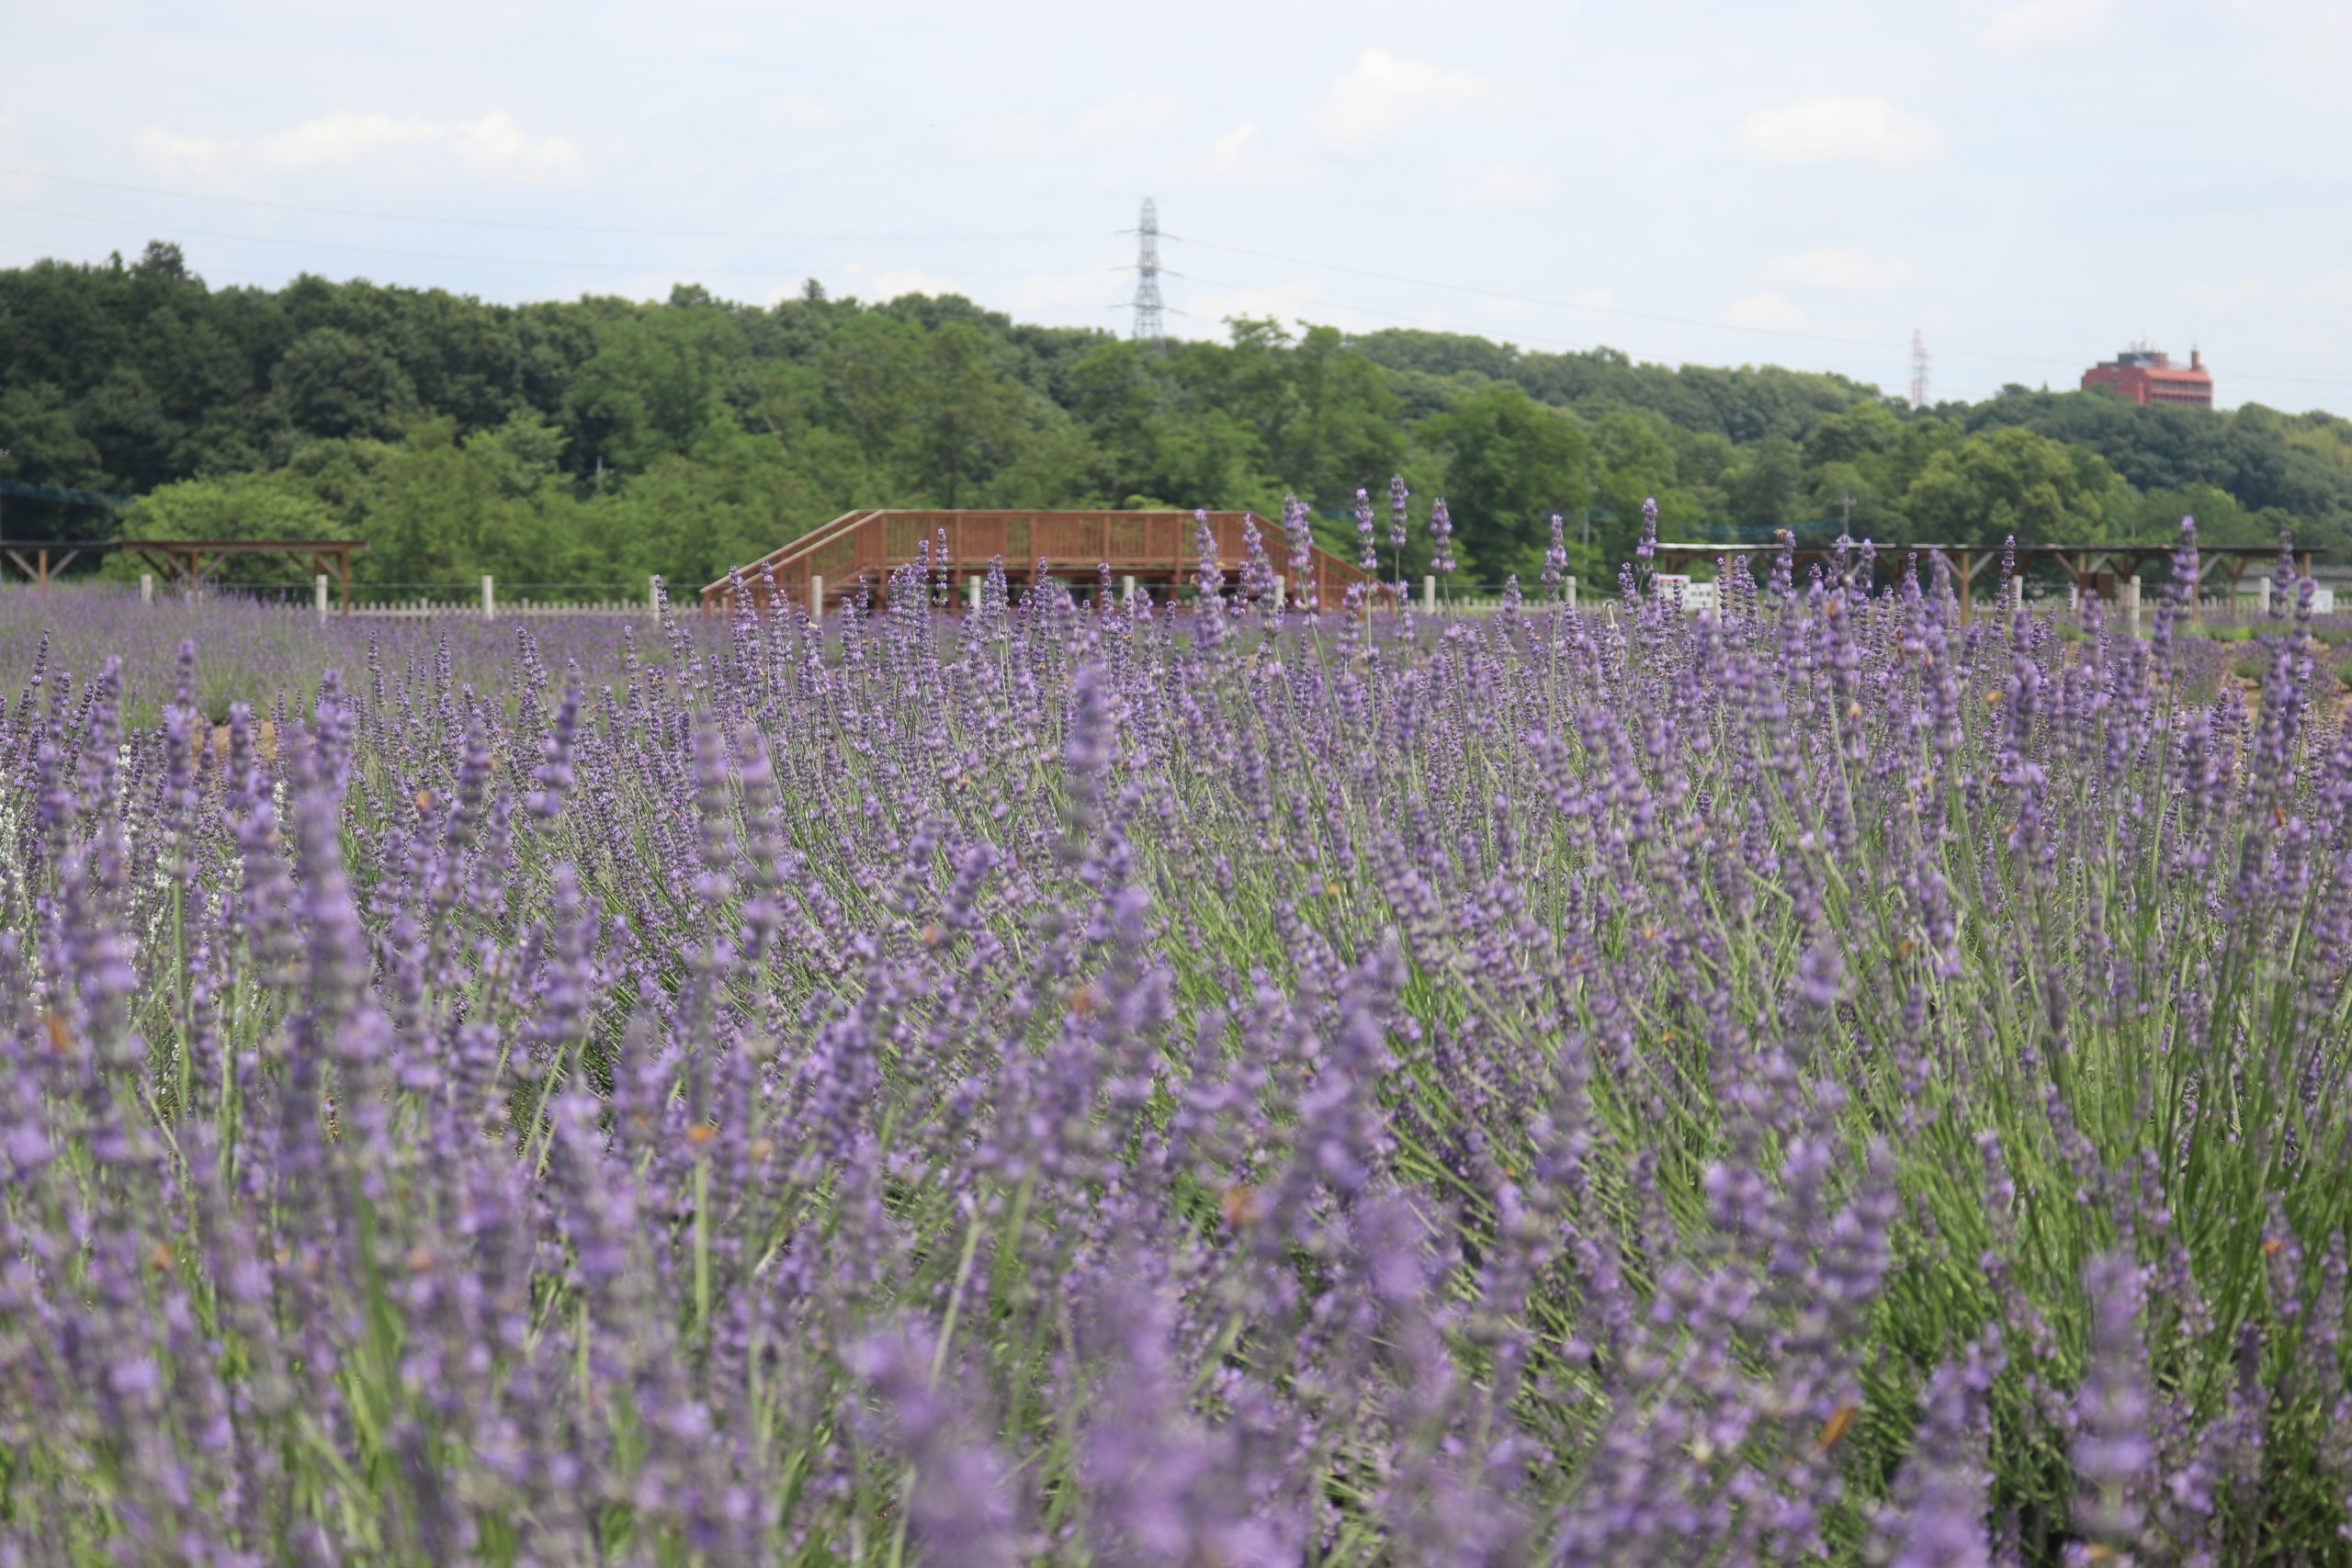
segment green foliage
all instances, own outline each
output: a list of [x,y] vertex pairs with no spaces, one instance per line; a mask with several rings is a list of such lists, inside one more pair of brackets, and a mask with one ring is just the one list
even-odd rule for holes
[[1973,437],[1935,456],[1907,491],[1904,505],[1911,525],[1926,542],[1997,546],[2007,537],[2043,544],[2092,543],[2103,538],[2107,510],[2118,490],[2113,471],[2094,453],[2064,446],[2025,428],[2011,428]]
[[1494,581],[1513,572],[1532,582],[1549,541],[1548,516],[1573,512],[1588,497],[1590,443],[1572,419],[1535,402],[1515,386],[1498,384],[1481,389],[1425,426],[1430,438],[1445,455],[1445,483],[1464,569]]
[[[125,532],[139,537],[212,539],[295,538],[320,539],[353,536],[331,506],[297,476],[280,469],[202,477],[168,483],[142,497],[127,515]],[[298,563],[269,557],[230,557],[209,573],[214,581],[251,585],[295,586],[304,580]],[[106,572],[112,579],[132,581],[154,569],[138,558],[119,553],[107,558]]]
[[[2138,408],[2106,395],[2015,392],[1976,406],[1915,413],[1846,378],[1778,369],[1644,366],[1611,349],[1550,355],[1453,334],[1233,320],[1227,341],[1139,346],[1103,332],[1023,325],[952,295],[866,304],[808,288],[765,309],[734,304],[686,285],[657,305],[599,298],[508,308],[437,291],[302,277],[277,291],[210,288],[160,242],[133,262],[0,269],[0,478],[150,496],[140,528],[257,533],[265,519],[368,539],[362,581],[456,588],[490,570],[505,585],[633,582],[654,571],[691,587],[854,506],[1235,506],[1273,518],[1286,491],[1308,501],[1322,536],[1352,558],[1351,497],[1402,472],[1415,494],[1413,544],[1383,569],[1424,570],[1428,502],[1447,496],[1468,582],[1537,571],[1554,511],[1565,517],[1574,572],[1606,582],[1633,550],[1643,500],[1657,499],[1666,537],[1765,540],[1774,529],[1984,543],[2167,540],[2185,512],[2212,544],[2268,544],[2283,527],[2321,549],[2352,550],[2352,424],[2329,415]],[[118,519],[53,501],[0,497],[9,535],[86,538]]]

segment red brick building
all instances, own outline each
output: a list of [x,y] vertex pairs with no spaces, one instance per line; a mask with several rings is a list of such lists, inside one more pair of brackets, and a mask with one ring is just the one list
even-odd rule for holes
[[2193,347],[2187,368],[2173,367],[2168,355],[2143,339],[2132,344],[2113,361],[2102,363],[2084,373],[2080,383],[2084,389],[2104,385],[2138,404],[2162,403],[2211,408],[2213,381],[2202,364],[2200,352]]

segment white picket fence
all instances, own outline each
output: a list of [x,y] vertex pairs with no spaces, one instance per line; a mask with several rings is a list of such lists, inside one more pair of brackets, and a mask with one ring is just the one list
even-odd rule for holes
[[[620,615],[651,617],[662,594],[659,579],[649,579],[646,592],[635,597],[586,600],[519,599],[500,603],[492,576],[481,577],[478,598],[436,600],[427,595],[366,604],[352,604],[345,613],[327,576],[316,575],[311,604],[291,606],[323,620],[334,613],[366,618],[419,620],[458,618],[492,621],[503,618],[548,618],[582,615]],[[152,577],[141,579],[141,600],[153,600],[153,582]]]
[[[356,618],[424,620],[442,618],[491,619],[528,618],[552,618],[581,615],[612,615],[650,616],[653,610],[648,599],[546,602],[498,602],[487,614],[480,602],[424,600],[370,604],[353,604],[349,614]],[[292,606],[309,614],[312,606]]]

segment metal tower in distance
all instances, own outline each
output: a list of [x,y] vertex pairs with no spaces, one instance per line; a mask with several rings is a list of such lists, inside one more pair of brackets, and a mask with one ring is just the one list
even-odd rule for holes
[[1162,304],[1159,282],[1159,231],[1155,203],[1150,197],[1143,200],[1137,230],[1138,242],[1137,281],[1133,302],[1134,314],[1133,339],[1144,343],[1158,343],[1163,336]]
[[1928,380],[1928,369],[1929,357],[1924,344],[1923,334],[1916,327],[1912,338],[1909,404],[1912,409],[1917,410],[1926,407]]

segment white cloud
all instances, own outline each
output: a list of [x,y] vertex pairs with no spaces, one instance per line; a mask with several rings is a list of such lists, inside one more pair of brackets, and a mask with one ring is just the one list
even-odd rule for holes
[[1014,288],[1009,304],[1015,310],[1106,310],[1132,292],[1135,286],[1129,268],[1104,265],[1069,273],[1036,272],[1025,277]]
[[994,118],[978,126],[971,135],[978,151],[1000,157],[1026,157],[1039,155],[1050,149],[1050,139],[1041,120],[1034,114],[1023,113]]
[[2267,282],[2259,278],[2247,277],[2226,283],[2199,283],[2188,286],[2182,290],[2183,299],[2199,309],[2224,312],[2262,305],[2273,299],[2275,291]]
[[2318,305],[2337,306],[2352,304],[2352,268],[2338,267],[2317,276],[2299,292],[2301,301]]
[[416,175],[446,175],[455,167],[494,178],[535,180],[570,174],[582,163],[579,148],[563,137],[534,138],[501,109],[469,121],[442,122],[379,114],[336,113],[258,138],[209,138],[183,135],[157,126],[134,136],[134,148],[149,165],[169,175],[218,175],[240,167],[290,174],[334,172],[365,164]]
[[1612,290],[1607,288],[1598,288],[1578,291],[1571,295],[1569,302],[1574,306],[1587,310],[1603,311],[1615,310],[1617,299]]
[[1831,248],[1780,256],[1771,264],[1770,274],[1775,281],[1793,287],[1842,290],[1874,291],[1899,288],[1912,281],[1915,273],[1907,262],[1855,249]]
[[1751,114],[1737,132],[1735,145],[1752,157],[1776,162],[1835,162],[1899,164],[1932,155],[1940,149],[1940,139],[1934,127],[1882,98],[1802,98],[1781,107]]
[[1310,128],[1323,142],[1343,152],[1364,151],[1384,141],[1410,126],[1449,114],[1477,110],[1492,104],[1498,96],[1495,89],[1474,73],[1397,58],[1382,49],[1367,48],[1351,68],[1334,82],[1310,119]]
[[1080,116],[1072,128],[1072,138],[1080,144],[1091,145],[1128,139],[1168,128],[1188,118],[1189,107],[1185,99],[1172,91],[1124,92],[1093,106]]
[[1210,163],[1212,169],[1221,174],[1231,174],[1241,166],[1246,152],[1259,133],[1256,124],[1245,123],[1222,135],[1213,143],[1210,152]]
[[1550,175],[1512,165],[1498,164],[1488,167],[1464,195],[1472,204],[1497,207],[1523,206],[1541,201],[1551,195],[1555,186]]
[[1804,310],[1781,294],[1768,292],[1747,297],[1734,302],[1724,310],[1723,320],[1737,326],[1782,330],[1798,330],[1807,325],[1810,320]]
[[2075,48],[2096,41],[2104,31],[2109,13],[2108,0],[2022,0],[1997,14],[1985,28],[1984,40],[1997,48],[2017,51]]
[[843,269],[850,281],[849,292],[870,303],[883,303],[909,294],[938,295],[968,293],[964,287],[940,276],[916,267],[891,267],[870,269],[854,263]]
[[831,116],[828,107],[818,101],[797,96],[786,98],[783,107],[786,117],[795,123],[806,125],[822,122]]

